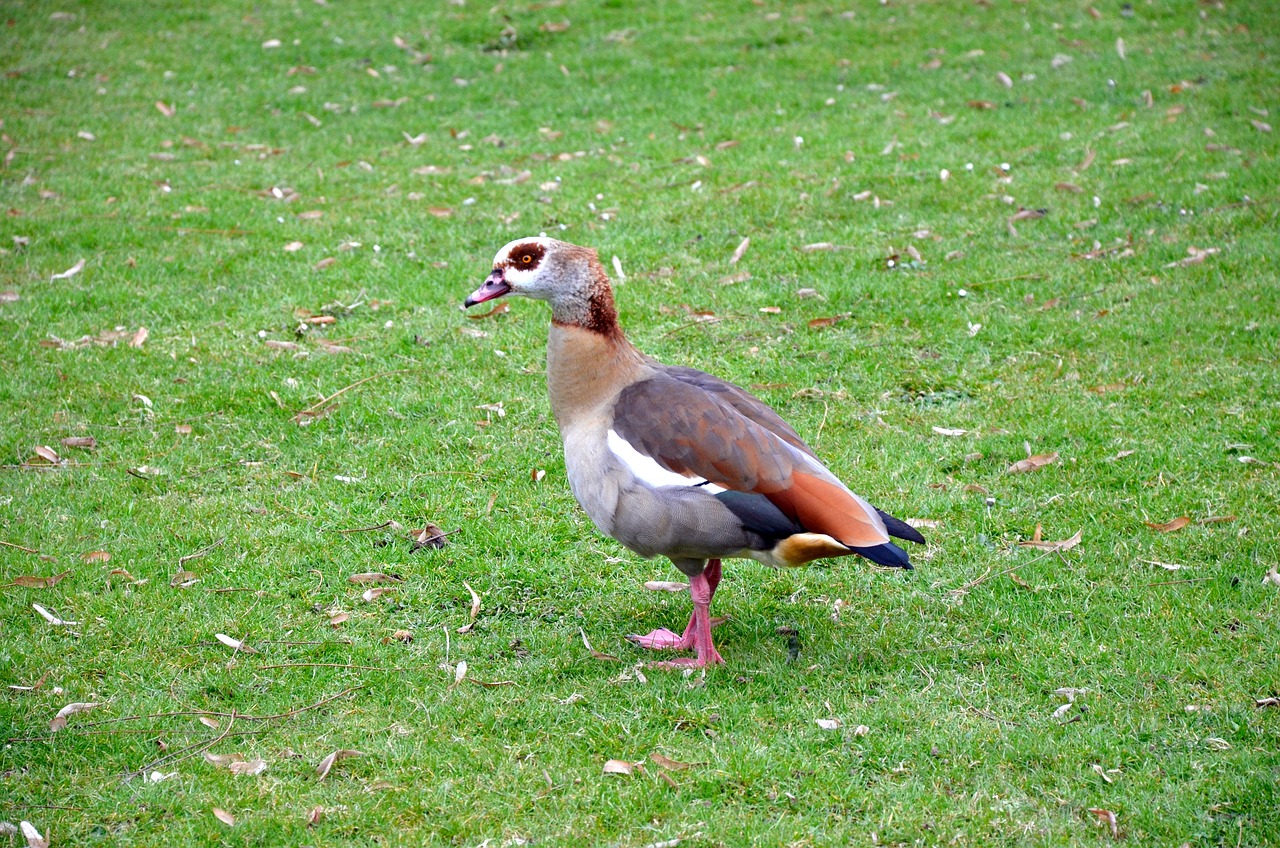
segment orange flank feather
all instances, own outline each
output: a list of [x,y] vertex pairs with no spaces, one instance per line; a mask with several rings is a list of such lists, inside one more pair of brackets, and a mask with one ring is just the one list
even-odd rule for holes
[[841,487],[805,473],[794,471],[791,487],[782,491],[766,493],[767,497],[786,514],[812,533],[826,535],[851,548],[873,547],[890,541],[881,519]]

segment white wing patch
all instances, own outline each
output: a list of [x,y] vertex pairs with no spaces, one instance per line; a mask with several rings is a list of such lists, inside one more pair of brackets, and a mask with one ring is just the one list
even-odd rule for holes
[[615,431],[611,429],[607,435],[607,444],[612,453],[639,480],[653,487],[672,486],[696,486],[713,495],[726,490],[724,488],[710,483],[703,478],[682,475],[664,468],[654,459],[639,452]]

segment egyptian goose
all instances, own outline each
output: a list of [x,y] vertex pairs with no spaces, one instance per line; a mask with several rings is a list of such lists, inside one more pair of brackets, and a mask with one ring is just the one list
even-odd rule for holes
[[658,665],[699,667],[724,662],[712,643],[710,605],[721,576],[722,558],[750,558],[772,566],[799,566],[812,560],[857,554],[883,566],[911,568],[909,557],[890,537],[924,543],[916,529],[878,509],[848,489],[772,409],[737,386],[692,368],[663,365],[634,348],[620,329],[611,284],[594,250],[543,237],[514,240],[497,252],[490,275],[465,301],[465,308],[510,294],[548,301],[552,312],[547,355],[547,378],[551,407],[564,442],[566,471],[573,495],[598,528],[641,556],[664,555],[689,578],[694,611],[682,635],[663,628],[629,640],[648,649],[695,650],[696,656],[672,660]]

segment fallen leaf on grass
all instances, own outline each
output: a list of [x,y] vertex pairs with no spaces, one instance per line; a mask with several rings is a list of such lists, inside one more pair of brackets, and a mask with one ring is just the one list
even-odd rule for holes
[[1006,473],[1021,473],[1033,471],[1056,462],[1059,458],[1057,451],[1050,454],[1030,456],[1011,465],[1006,469]]
[[743,258],[750,244],[750,238],[745,236],[737,247],[729,260],[730,264],[736,264]]
[[211,809],[214,817],[227,826],[232,827],[235,825],[236,821],[235,817],[230,813],[220,808],[215,807]]
[[50,625],[57,626],[77,626],[79,622],[60,619],[40,604],[32,603],[33,609],[45,619]]
[[62,273],[53,275],[48,279],[69,279],[80,273],[84,270],[84,262],[83,258]]
[[833,326],[842,320],[851,317],[848,313],[831,316],[812,319],[808,322],[808,326],[812,329],[822,329]]
[[161,772],[157,770],[152,770],[147,777],[147,781],[151,783],[159,783],[174,778],[179,774],[176,771],[167,773]]
[[110,554],[106,551],[99,550],[85,553],[81,557],[83,562],[88,563],[107,563],[111,558]]
[[60,464],[62,460],[55,450],[49,446],[39,445],[34,448],[35,458],[51,464]]
[[815,722],[821,729],[831,731],[837,730],[840,726],[840,722],[839,719],[831,718],[825,719],[815,719]]
[[441,528],[433,523],[428,522],[424,527],[412,531],[412,550],[416,551],[425,548],[438,549],[446,547],[449,543],[448,534]]
[[364,591],[361,596],[362,600],[366,602],[372,602],[376,600],[384,594],[395,591],[395,587],[372,587]]
[[678,771],[688,769],[694,767],[697,763],[691,763],[676,761],[657,753],[649,753],[648,760],[661,768],[671,771]]
[[404,578],[398,575],[375,572],[353,574],[348,577],[348,582],[355,584],[398,583],[404,582]]
[[589,642],[584,630],[580,627],[580,634],[584,645],[594,659],[606,661],[621,662],[620,658],[597,651]]
[[165,117],[168,118],[172,117],[177,113],[173,106],[162,101],[156,101],[154,105],[157,110]]
[[1070,538],[1060,541],[1043,541],[1039,539],[1040,528],[1038,524],[1035,537],[1031,540],[1019,542],[1017,546],[1049,551],[1067,551],[1079,545],[1082,540],[1082,529],[1078,531]]
[[62,439],[60,443],[65,447],[93,450],[97,447],[97,439],[91,436],[85,437],[67,437]]
[[1278,571],[1276,566],[1272,566],[1271,568],[1264,577],[1263,582],[1264,586],[1269,583],[1276,586],[1280,587],[1280,571]]
[[307,826],[312,827],[318,824],[321,820],[325,809],[321,806],[315,806],[308,811],[306,818]]
[[468,313],[466,317],[471,320],[480,320],[499,315],[504,314],[510,311],[510,301],[505,301],[495,306],[487,312],[475,314]]
[[256,775],[261,773],[267,769],[267,763],[261,758],[247,761],[237,761],[229,763],[227,767],[230,772],[235,775]]
[[1177,571],[1187,568],[1184,565],[1152,560],[1139,559],[1139,562],[1146,563],[1163,569],[1169,571]]
[[71,573],[69,570],[58,574],[46,577],[22,575],[15,577],[10,585],[27,588],[33,588],[44,589],[51,588],[64,579]]
[[1099,824],[1106,825],[1109,829],[1113,838],[1117,838],[1119,834],[1117,818],[1114,812],[1106,809],[1098,808],[1089,808],[1088,811],[1099,818]]
[[318,271],[329,267],[336,263],[336,258],[331,256],[323,258],[314,264],[313,269]]
[[27,848],[48,848],[49,844],[48,840],[43,837],[33,824],[25,820],[20,822],[20,830],[27,843]]
[[1186,267],[1204,262],[1207,257],[1219,252],[1219,248],[1213,248],[1201,249],[1194,246],[1189,246],[1187,250],[1189,255],[1182,259],[1166,264],[1165,268],[1175,268]]
[[964,429],[933,426],[931,429],[935,434],[947,437],[960,437],[966,435],[968,431]]
[[1255,700],[1255,708],[1274,707],[1280,707],[1280,697],[1273,696]]
[[316,769],[319,779],[322,781],[327,777],[335,763],[339,760],[354,757],[361,757],[365,756],[362,752],[351,749],[342,749],[333,752],[323,759]]
[[350,616],[347,612],[339,612],[330,616],[327,623],[332,627],[337,628],[342,624],[349,620]]
[[681,592],[688,590],[689,584],[683,582],[671,581],[648,581],[644,583],[644,588],[651,591],[658,591]]
[[189,588],[201,580],[195,573],[188,570],[180,570],[170,579],[170,586],[174,588]]
[[222,633],[214,633],[216,640],[238,652],[253,654],[259,653],[255,649],[239,640]]
[[616,774],[631,775],[635,768],[634,764],[629,762],[615,759],[610,759],[603,765],[603,772],[606,774]]
[[101,704],[97,702],[77,702],[68,704],[59,710],[51,721],[49,726],[50,732],[57,732],[63,729],[67,726],[67,720],[70,716],[97,708]]
[[226,754],[215,754],[205,751],[202,757],[211,764],[220,767],[229,768],[232,764],[244,762],[244,756],[238,753]]
[[1162,532],[1174,532],[1182,529],[1191,523],[1191,519],[1186,516],[1179,516],[1165,523],[1144,522],[1150,528]]
[[133,348],[141,348],[144,344],[149,336],[149,330],[144,326],[140,326],[129,341],[129,346]]

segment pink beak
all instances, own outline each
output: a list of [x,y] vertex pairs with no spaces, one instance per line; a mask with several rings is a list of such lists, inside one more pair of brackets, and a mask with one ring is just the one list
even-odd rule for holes
[[503,296],[511,291],[511,286],[506,282],[500,269],[495,269],[478,289],[464,300],[464,308],[469,308],[477,304]]

